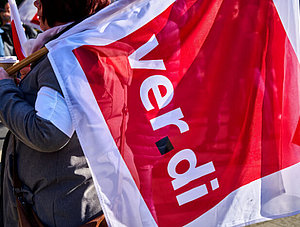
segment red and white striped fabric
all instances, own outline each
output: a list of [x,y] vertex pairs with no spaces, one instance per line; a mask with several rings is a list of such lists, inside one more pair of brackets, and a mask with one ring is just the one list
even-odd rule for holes
[[[135,0],[120,0],[74,27],[47,45],[49,58],[63,91],[81,144],[91,168],[101,204],[109,225],[115,226],[239,226],[296,214],[300,212],[300,146],[293,142],[300,114],[300,88],[299,2],[294,0]],[[106,110],[101,101],[101,78],[110,78],[118,75],[130,76],[131,82],[128,86],[128,106],[129,118],[126,134],[126,142],[130,149],[121,154],[110,132],[111,122],[107,122],[101,110]],[[135,167],[126,160],[126,152],[133,152]],[[133,168],[137,170],[140,184],[136,184]]]
[[24,59],[26,56],[26,55],[23,49],[24,44],[27,40],[24,29],[21,22],[19,13],[15,0],[8,0],[9,6],[10,4],[11,16],[11,24],[13,40],[15,51],[18,58],[20,60]]
[[19,6],[19,10],[21,21],[25,24],[29,25],[35,28],[40,30],[39,21],[37,17],[37,10],[35,6],[34,5],[34,1],[36,0],[24,0]]

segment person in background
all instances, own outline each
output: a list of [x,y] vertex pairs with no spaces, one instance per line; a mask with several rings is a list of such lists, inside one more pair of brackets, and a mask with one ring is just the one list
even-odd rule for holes
[[[1,21],[2,23],[1,28],[3,31],[3,33],[1,33],[1,37],[3,42],[4,48],[4,52],[5,56],[14,56],[16,55],[13,43],[12,31],[11,22],[11,16],[10,7],[8,2],[6,2],[3,9],[0,10],[0,15]],[[25,31],[26,37],[29,38],[27,39],[36,38],[37,34],[38,34],[37,30],[36,30],[30,26],[23,23],[23,27]]]
[[[4,49],[4,44],[2,38],[2,33],[4,33],[4,32],[0,27],[0,57],[1,57],[5,56]],[[0,13],[1,15],[1,11]]]
[[[21,81],[17,87],[13,79],[8,76],[4,69],[0,67],[0,120],[10,131],[5,140],[3,151],[6,155],[2,161],[4,165],[3,172],[1,212],[2,216],[0,226],[11,227],[17,227],[24,219],[19,216],[17,206],[21,199],[30,212],[34,212],[36,216],[35,221],[40,222],[45,226],[66,226],[70,227],[87,226],[94,226],[103,220],[103,213],[101,208],[88,164],[81,147],[75,130],[72,124],[72,120],[60,87],[47,55],[31,65],[31,70]],[[77,22],[107,6],[111,2],[107,0],[36,0],[35,3],[41,28],[44,32],[40,34],[33,45],[33,51],[42,47],[45,43],[61,34],[71,26],[73,21]]]

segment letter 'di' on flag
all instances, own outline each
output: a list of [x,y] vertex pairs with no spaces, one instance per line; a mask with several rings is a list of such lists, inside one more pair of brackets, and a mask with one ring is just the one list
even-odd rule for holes
[[293,142],[299,117],[299,2],[291,0],[262,1],[252,0],[145,0],[137,1],[123,0],[115,3],[77,25],[46,46],[50,51],[48,56],[63,90],[82,147],[89,162],[102,207],[109,225],[114,226],[238,226],[300,213],[300,207],[300,163],[300,146]]

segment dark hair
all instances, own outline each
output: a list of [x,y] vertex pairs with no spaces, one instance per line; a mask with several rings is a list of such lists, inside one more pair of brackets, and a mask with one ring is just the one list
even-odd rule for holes
[[43,12],[42,19],[43,21],[47,20],[49,27],[54,27],[55,23],[58,22],[64,23],[81,20],[90,15],[96,12],[110,4],[110,0],[40,0],[43,8]]

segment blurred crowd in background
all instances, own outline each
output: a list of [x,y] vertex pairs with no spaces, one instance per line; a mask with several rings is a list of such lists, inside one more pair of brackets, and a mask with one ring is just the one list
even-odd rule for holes
[[[15,50],[13,44],[12,30],[11,23],[11,16],[10,7],[8,3],[8,0],[0,0],[0,57],[7,56],[16,56]],[[33,26],[28,24],[23,24],[23,25],[27,39],[36,38],[36,36],[42,31]],[[15,0],[15,1],[18,6],[23,5],[21,4],[26,1],[23,0]],[[111,0],[111,3],[118,1],[116,0]]]
[[[7,1],[1,0],[0,5],[0,53],[0,57],[7,56],[15,56],[16,54],[14,49],[13,42],[11,22],[11,16],[10,7]],[[28,25],[24,24],[23,25],[27,38],[35,38],[40,31]],[[17,4],[21,2],[21,1],[16,0]]]

